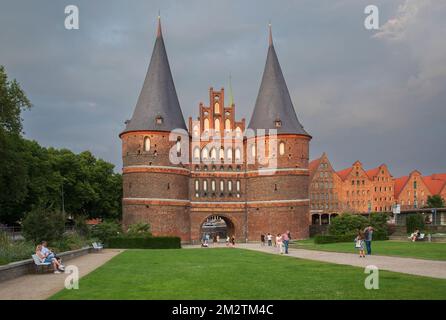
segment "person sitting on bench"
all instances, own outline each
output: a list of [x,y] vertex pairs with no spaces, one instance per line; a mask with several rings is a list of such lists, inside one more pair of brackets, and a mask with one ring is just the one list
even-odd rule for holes
[[42,245],[38,245],[36,248],[36,254],[42,263],[50,263],[53,265],[54,271],[55,274],[61,273],[60,268],[61,265],[55,257],[50,255],[46,255],[42,253]]
[[421,234],[419,230],[417,229],[411,234],[410,238],[412,242],[415,242],[418,238],[419,240],[419,238]]
[[44,256],[50,258],[55,258],[59,264],[59,270],[64,271],[64,267],[60,258],[53,252],[47,247],[47,243],[46,241],[42,241],[41,246],[42,246],[42,250],[41,251]]

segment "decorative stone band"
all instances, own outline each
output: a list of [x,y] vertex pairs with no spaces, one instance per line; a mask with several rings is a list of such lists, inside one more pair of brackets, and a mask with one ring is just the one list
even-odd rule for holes
[[234,172],[222,171],[191,171],[187,168],[164,166],[162,166],[134,165],[136,166],[128,166],[123,168],[123,173],[143,173],[147,172],[156,173],[165,173],[176,174],[195,177],[229,177],[233,178],[250,177],[260,176],[283,175],[309,175],[309,170],[304,168],[286,168],[250,170],[245,172],[243,171]]
[[123,203],[129,205],[133,204],[134,205],[149,205],[168,206],[189,206],[190,204],[190,200],[167,199],[151,198],[123,198]]
[[147,172],[156,173],[164,173],[177,174],[187,176],[191,175],[190,174],[190,170],[186,168],[177,167],[163,166],[152,166],[140,165],[137,165],[133,166],[128,166],[123,168],[123,173],[143,173]]
[[248,201],[214,201],[216,202],[182,200],[174,199],[141,198],[124,198],[123,200],[124,204],[147,205],[156,205],[163,206],[161,205],[172,206],[182,206],[205,207],[209,208],[211,207],[215,208],[217,204],[219,208],[222,207],[245,207],[243,206],[252,207],[273,207],[296,206],[301,206],[308,205],[310,200],[308,199],[298,199],[276,200]]

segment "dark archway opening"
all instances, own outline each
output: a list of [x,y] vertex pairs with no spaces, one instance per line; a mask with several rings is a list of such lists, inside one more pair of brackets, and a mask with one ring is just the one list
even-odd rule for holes
[[225,242],[227,237],[235,236],[235,229],[234,225],[231,220],[226,217],[217,215],[213,215],[208,217],[202,224],[200,228],[200,239],[202,240],[206,239],[206,235],[210,242],[214,242],[217,240],[221,242]]

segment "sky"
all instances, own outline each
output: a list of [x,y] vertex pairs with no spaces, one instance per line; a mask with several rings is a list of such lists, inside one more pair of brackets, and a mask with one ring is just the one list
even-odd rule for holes
[[[310,158],[314,159],[326,152],[336,170],[341,170],[359,159],[367,169],[386,163],[395,178],[416,169],[427,175],[436,172],[446,172],[446,1],[432,0],[307,0],[303,1],[229,0],[150,1],[98,0],[28,0],[0,1],[0,64],[5,66],[9,77],[17,79],[33,104],[33,109],[23,113],[25,136],[47,146],[68,148],[76,152],[90,150],[97,156],[115,164],[117,172],[121,170],[121,144],[118,135],[125,128],[124,121],[130,119],[143,83],[154,45],[158,11],[161,15],[165,43],[181,107],[187,123],[188,116],[197,118],[199,101],[208,102],[208,88],[228,87],[230,74],[238,118],[250,118],[256,99],[266,58],[268,42],[268,22],[272,23],[275,48],[300,122],[313,137],[310,147]],[[374,4],[379,10],[379,30],[369,30],[364,27],[364,8]],[[64,25],[66,5],[76,5],[79,9],[79,30],[67,30]]]

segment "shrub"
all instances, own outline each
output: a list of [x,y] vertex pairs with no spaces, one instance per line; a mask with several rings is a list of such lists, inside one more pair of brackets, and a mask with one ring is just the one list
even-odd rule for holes
[[360,215],[346,213],[336,217],[331,220],[331,224],[329,227],[329,235],[337,235],[356,234],[358,230],[363,230],[368,224],[368,219]]
[[382,213],[374,212],[376,213],[371,213],[369,220],[370,225],[374,228],[375,231],[386,232],[387,232],[388,228],[387,227],[387,222],[389,217],[386,213]]
[[52,240],[56,240],[61,238],[65,228],[65,218],[63,214],[57,211],[50,210],[48,209],[38,208],[27,213],[23,222],[23,235],[27,241],[31,241],[35,243],[39,243],[44,240],[50,241]]
[[121,226],[117,223],[109,221],[105,221],[93,227],[91,231],[91,236],[100,240],[101,242],[105,243],[109,240],[107,239],[118,236],[121,232],[122,231]]
[[80,249],[91,245],[91,241],[83,236],[76,232],[68,232],[63,235],[61,239],[49,242],[49,246],[53,251],[58,252],[70,251]]
[[[340,243],[341,242],[353,242],[357,235],[357,233],[348,233],[350,234],[338,235],[319,235],[314,238],[314,242],[317,244]],[[376,231],[373,234],[373,240],[388,240],[388,237],[386,232]]]
[[151,232],[150,231],[150,224],[146,223],[137,223],[129,226],[126,235],[129,237],[148,237],[152,236]]
[[415,214],[407,216],[406,221],[406,227],[407,233],[411,233],[415,231],[416,229],[423,230],[424,230],[425,225],[424,224],[424,219],[423,215],[419,214]]
[[107,247],[111,248],[126,249],[177,249],[181,248],[181,239],[178,237],[137,237],[133,238],[126,236],[118,236],[120,237],[109,238],[107,242]]
[[12,262],[21,260],[30,259],[32,254],[35,252],[35,246],[31,243],[23,241],[13,241],[8,237],[6,233],[0,232],[0,265],[7,264]]

